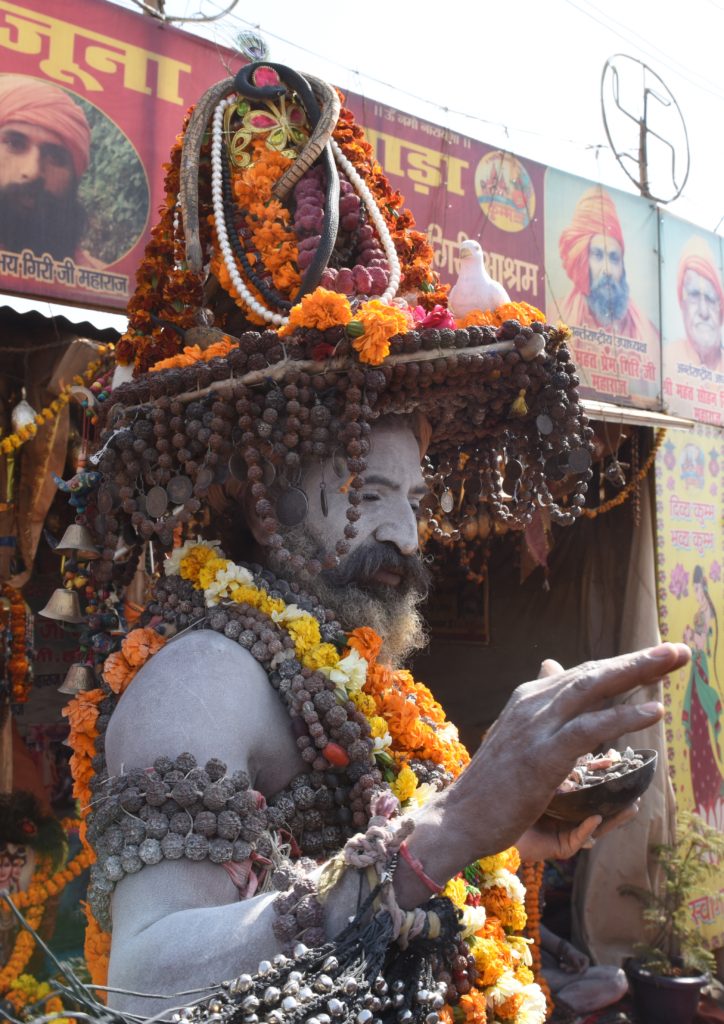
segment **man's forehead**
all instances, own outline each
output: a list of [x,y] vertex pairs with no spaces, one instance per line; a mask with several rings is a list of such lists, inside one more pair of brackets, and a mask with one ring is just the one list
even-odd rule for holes
[[396,483],[409,489],[425,486],[422,474],[419,443],[410,423],[403,417],[393,417],[373,425],[370,436],[370,451],[367,457],[367,468],[364,474],[365,478],[380,473],[390,476]]
[[712,295],[716,296],[716,289],[713,283],[706,277],[700,274],[696,271],[692,269],[687,269],[684,279],[684,284],[687,289],[697,289]]

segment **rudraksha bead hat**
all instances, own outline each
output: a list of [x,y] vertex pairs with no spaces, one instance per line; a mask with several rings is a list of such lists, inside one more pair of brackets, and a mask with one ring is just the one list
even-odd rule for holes
[[[330,460],[340,488],[348,495],[347,525],[329,562],[345,555],[356,532],[371,425],[383,415],[412,415],[424,445],[431,493],[423,505],[434,529],[457,530],[485,504],[494,516],[522,529],[530,520],[538,503],[548,505],[557,521],[570,524],[579,514],[591,462],[591,435],[578,400],[578,379],[565,344],[567,329],[546,324],[544,314],[522,302],[471,312],[456,321],[434,268],[431,248],[374,159],[363,134],[333,88],[319,80],[267,62],[253,64],[208,91],[188,117],[167,169],[166,204],[146,251],[129,308],[130,325],[116,352],[127,381],[114,387],[95,464],[105,479],[98,496],[104,550],[97,575],[110,580],[119,537],[136,546],[148,539],[170,549],[176,530],[196,517],[211,488],[234,477],[247,487],[271,546],[285,559],[283,532],[303,519],[308,506],[299,485],[303,459]],[[579,482],[565,509],[554,502],[547,484],[573,473]]]

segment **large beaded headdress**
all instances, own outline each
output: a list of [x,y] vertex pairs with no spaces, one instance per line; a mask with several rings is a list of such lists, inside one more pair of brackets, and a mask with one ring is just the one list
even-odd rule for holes
[[[578,379],[565,344],[566,328],[547,324],[542,312],[515,302],[494,310],[477,310],[455,321],[433,266],[432,250],[375,161],[361,130],[329,84],[281,66],[257,62],[208,91],[190,115],[167,172],[167,204],[150,241],[129,309],[130,325],[116,352],[127,379],[114,388],[94,464],[104,479],[98,495],[102,556],[94,571],[104,583],[120,573],[116,553],[120,543],[139,549],[145,541],[169,550],[179,529],[198,515],[212,486],[236,478],[248,488],[259,520],[282,563],[292,557],[284,548],[283,531],[303,519],[308,505],[299,484],[303,459],[330,460],[337,485],[348,497],[347,526],[328,559],[329,566],[345,555],[356,532],[371,424],[386,414],[413,415],[423,437],[431,493],[424,505],[434,533],[465,537],[480,507],[516,528],[524,528],[541,504],[562,524],[578,516],[591,460],[591,434],[578,402]],[[579,479],[564,509],[553,498],[548,484],[570,474]]]

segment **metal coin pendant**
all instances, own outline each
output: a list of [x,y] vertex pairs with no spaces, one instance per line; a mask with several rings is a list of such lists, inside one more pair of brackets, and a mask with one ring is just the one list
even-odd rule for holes
[[262,464],[263,476],[263,482],[266,487],[272,486],[276,478],[276,468],[273,463],[265,459]]
[[229,459],[228,464],[229,472],[233,478],[239,481],[244,481],[246,477],[246,462],[240,450],[236,449],[232,453]]
[[454,498],[452,490],[446,487],[440,498],[440,507],[445,514],[448,514],[452,512],[454,507]]
[[570,471],[576,474],[584,472],[589,469],[592,463],[592,457],[588,450],[584,448],[579,448],[569,452],[568,463]]
[[523,473],[523,465],[519,460],[512,458],[506,463],[505,472],[505,476],[513,480],[517,480],[520,479]]
[[145,506],[145,510],[150,517],[157,519],[164,515],[167,510],[169,502],[169,496],[166,490],[158,484],[149,490],[146,495]]
[[548,414],[542,413],[536,419],[536,425],[541,435],[549,435],[553,429],[553,420]]
[[169,499],[174,505],[183,504],[192,496],[193,490],[193,486],[191,481],[188,477],[179,475],[169,480],[166,489]]
[[[213,471],[208,467],[202,467],[197,474],[194,489],[195,493],[197,494],[205,492],[211,485],[213,481]],[[232,472],[234,476],[236,475]]]
[[112,488],[105,486],[99,489],[97,496],[96,503],[98,511],[102,514],[109,514],[113,509],[115,504],[115,500]]
[[308,512],[308,501],[307,496],[301,488],[290,486],[278,498],[276,504],[276,516],[281,525],[290,527],[298,525],[305,520]]

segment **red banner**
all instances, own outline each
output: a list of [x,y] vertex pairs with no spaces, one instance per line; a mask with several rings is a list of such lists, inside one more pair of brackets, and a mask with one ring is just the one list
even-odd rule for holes
[[0,2],[0,290],[57,299],[86,306],[123,309],[134,286],[134,275],[163,195],[163,166],[188,108],[207,87],[239,69],[240,59],[208,42],[101,0],[39,0],[29,3]]

